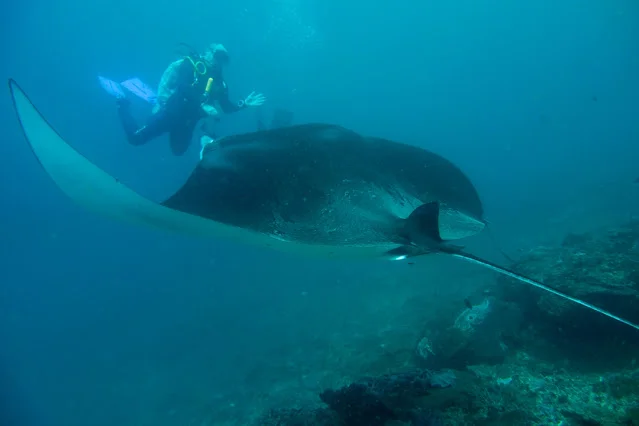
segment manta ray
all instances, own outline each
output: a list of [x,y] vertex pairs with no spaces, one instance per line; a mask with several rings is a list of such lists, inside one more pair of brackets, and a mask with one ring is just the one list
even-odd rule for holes
[[454,241],[480,233],[486,226],[482,202],[473,183],[455,164],[437,154],[422,148],[385,139],[365,136],[337,125],[316,123],[286,126],[220,138],[207,146],[202,158],[184,184],[167,200],[156,202],[141,196],[79,153],[56,132],[14,80],[8,80],[14,107],[25,137],[41,166],[63,193],[80,205],[116,220],[197,236],[228,240],[318,257],[342,259],[372,258],[398,260],[432,254],[444,254],[476,264],[576,303],[639,330],[639,326],[612,313],[539,282],[467,252]]

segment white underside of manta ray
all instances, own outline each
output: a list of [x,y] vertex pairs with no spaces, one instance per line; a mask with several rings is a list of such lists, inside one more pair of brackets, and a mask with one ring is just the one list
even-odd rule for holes
[[70,146],[49,124],[14,80],[8,80],[14,106],[27,141],[46,173],[65,194],[80,205],[117,220],[197,236],[219,238],[294,252],[332,258],[382,258],[398,260],[434,253],[442,253],[474,263],[574,302],[639,330],[639,326],[591,304],[468,253],[447,242],[476,234],[485,227],[481,202],[472,183],[453,163],[427,150],[378,138],[365,137],[338,126],[323,124],[300,125],[221,138],[207,153],[187,181],[172,197],[161,203],[144,198],[102,170]]

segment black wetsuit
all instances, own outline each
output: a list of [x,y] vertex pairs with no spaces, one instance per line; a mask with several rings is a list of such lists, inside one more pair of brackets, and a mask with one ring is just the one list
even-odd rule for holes
[[193,137],[193,132],[199,120],[208,116],[201,107],[206,86],[209,78],[214,78],[213,85],[208,94],[208,102],[217,101],[225,114],[238,111],[243,108],[243,103],[235,104],[229,101],[228,88],[220,73],[215,73],[211,71],[204,75],[200,75],[195,79],[193,66],[189,60],[184,60],[178,69],[178,83],[176,91],[167,101],[165,106],[149,117],[145,126],[139,128],[131,113],[129,101],[122,99],[118,101],[118,113],[128,139],[132,145],[142,145],[165,133],[169,133],[171,151],[177,156],[183,155],[187,150]]

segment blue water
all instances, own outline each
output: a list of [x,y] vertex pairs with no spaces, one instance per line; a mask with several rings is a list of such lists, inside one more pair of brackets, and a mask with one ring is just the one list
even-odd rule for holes
[[[266,94],[265,113],[281,107],[295,112],[295,122],[331,122],[360,132],[424,146],[452,159],[477,183],[498,240],[509,251],[561,238],[564,232],[623,221],[637,212],[639,195],[632,182],[639,174],[639,4],[632,0],[580,0],[517,2],[502,0],[391,3],[287,0],[150,2],[141,0],[49,1],[27,0],[2,5],[0,75],[15,78],[58,131],[86,156],[142,194],[158,200],[170,195],[186,178],[198,159],[197,143],[181,158],[172,157],[164,138],[137,148],[125,143],[112,100],[98,87],[97,74],[121,80],[137,76],[155,87],[166,65],[176,58],[176,43],[186,42],[202,48],[215,41],[226,45],[232,61],[226,75],[233,101],[255,90]],[[464,296],[450,281],[473,287],[473,278],[487,275],[449,260],[418,270],[377,263],[358,265],[313,261],[222,242],[197,240],[114,223],[78,208],[61,194],[38,165],[21,135],[7,89],[0,100],[0,191],[0,424],[10,426],[187,425],[229,392],[251,392],[245,376],[258,364],[301,350],[312,363],[323,349],[312,348],[313,337],[333,333],[349,322],[363,330],[375,320],[374,296],[385,290],[388,303],[408,291],[437,295],[439,302],[460,303]],[[217,132],[227,134],[253,130],[256,121],[252,110],[224,117]],[[497,258],[488,238],[479,237],[470,243],[478,253]]]

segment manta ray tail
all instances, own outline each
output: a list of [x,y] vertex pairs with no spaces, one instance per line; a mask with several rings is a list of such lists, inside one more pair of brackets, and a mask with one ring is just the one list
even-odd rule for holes
[[612,313],[582,300],[571,296],[551,287],[532,279],[516,273],[510,270],[465,252],[451,252],[450,254],[454,257],[462,259],[467,261],[487,268],[509,277],[541,289],[600,313],[608,317],[639,330],[639,325],[635,324]]
[[629,321],[603,309],[582,300],[566,294],[540,282],[516,273],[508,269],[463,251],[461,247],[446,245],[439,233],[439,203],[433,202],[418,207],[404,222],[405,234],[417,245],[413,246],[402,246],[389,252],[397,259],[437,252],[444,253],[484,267],[556,295],[565,299],[583,306],[639,330],[639,325]]
[[500,253],[506,260],[512,264],[516,261],[510,256],[502,249],[493,232],[492,231],[492,227],[488,226],[488,224],[487,223],[486,229],[488,237],[489,237],[492,244]]

